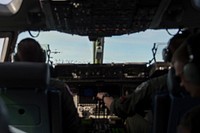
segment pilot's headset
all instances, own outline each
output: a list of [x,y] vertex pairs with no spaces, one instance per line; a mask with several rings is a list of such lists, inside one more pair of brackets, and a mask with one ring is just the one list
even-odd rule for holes
[[175,51],[184,41],[190,34],[190,31],[188,30],[184,30],[180,32],[179,32],[172,37],[169,41],[167,47],[164,48],[162,52],[162,55],[164,62],[171,62],[172,56],[173,56],[173,52],[175,52]]
[[186,79],[190,82],[194,84],[200,84],[200,62],[199,64],[200,56],[200,34],[198,34],[191,36],[186,42],[186,46],[188,54],[188,63],[184,65],[183,73]]
[[[45,62],[46,60],[46,54],[45,50],[43,50],[39,43],[35,40],[31,38],[26,38],[22,40],[21,40],[18,45],[18,49],[17,47],[18,50],[16,54],[14,54],[13,59],[14,57],[14,61],[21,61],[36,62]],[[20,60],[18,53],[19,51],[19,50],[23,49],[26,50],[27,48],[27,47],[31,47],[32,48],[34,47],[37,51],[37,52],[35,51],[37,55],[36,56],[32,55],[29,54],[31,53],[27,53],[27,50],[25,54],[24,52],[23,59],[24,60]],[[28,48],[29,49],[31,48]]]
[[180,39],[179,40],[184,37],[181,36],[183,35],[178,33],[172,37],[169,41],[167,45],[168,46],[164,48],[162,52],[162,55],[164,62],[171,62],[172,56],[173,54],[170,48],[171,47],[172,47],[173,44],[174,46],[173,46],[176,50],[176,48],[179,47],[174,45],[178,45],[176,44],[180,45],[177,43],[180,43],[176,40]]
[[172,57],[172,53],[170,51],[168,47],[165,47],[162,52],[162,55],[164,62],[170,62]]

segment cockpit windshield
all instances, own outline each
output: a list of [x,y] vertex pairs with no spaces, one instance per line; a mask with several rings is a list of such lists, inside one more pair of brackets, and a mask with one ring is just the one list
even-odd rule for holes
[[[107,37],[104,38],[104,48],[103,63],[120,63],[143,62],[147,62],[152,61],[154,54],[154,60],[158,61],[162,61],[162,50],[167,44],[168,40],[173,36],[168,33],[175,34],[178,30],[171,30],[167,32],[166,30],[148,30],[144,32],[140,32],[128,35],[117,36]],[[50,32],[24,32],[19,35],[18,42],[22,39],[27,37],[36,36],[35,38],[42,46],[46,50],[50,51],[50,60],[55,64],[66,63],[85,64],[89,63],[92,64],[94,55],[93,50],[93,42],[88,39],[88,37],[75,35],[66,34],[60,32],[52,31]]]

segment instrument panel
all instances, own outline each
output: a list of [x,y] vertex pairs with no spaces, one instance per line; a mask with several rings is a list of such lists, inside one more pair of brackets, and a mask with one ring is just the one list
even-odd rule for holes
[[129,79],[146,78],[144,77],[148,76],[148,69],[146,65],[146,63],[139,63],[137,64],[57,64],[55,67],[54,72],[55,76],[56,76],[62,79],[69,80],[71,79],[76,80],[88,80],[96,79],[94,80],[105,79],[109,79],[118,80]]
[[148,75],[148,69],[145,63],[138,63],[133,64],[57,64],[54,69],[54,75],[65,82],[70,86],[72,92],[76,95],[75,102],[78,110],[79,116],[86,118],[93,118],[97,116],[101,117],[105,117],[105,114],[109,116],[109,112],[101,109],[96,96],[98,92],[105,92],[109,93],[113,97],[119,97],[123,95],[126,95],[132,92],[138,84],[147,79]]
[[105,107],[104,103],[96,98],[97,92],[105,92],[109,93],[112,97],[117,98],[124,95],[128,95],[132,93],[139,84],[155,75],[161,74],[169,68],[165,66],[167,65],[159,64],[149,66],[145,63],[139,63],[141,64],[134,63],[136,64],[57,64],[55,67],[53,72],[54,76],[67,83],[74,95],[74,101],[79,115],[82,119],[86,126],[88,132],[93,133],[99,133],[97,132],[103,133],[112,132],[116,131],[120,133],[124,133],[125,129],[124,120],[110,113],[108,109]]

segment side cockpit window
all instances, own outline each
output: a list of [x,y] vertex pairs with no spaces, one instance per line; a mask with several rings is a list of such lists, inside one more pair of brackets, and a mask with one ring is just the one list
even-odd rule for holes
[[0,37],[0,62],[3,62],[5,59],[7,49],[8,45],[9,38],[8,37],[2,38],[4,37]]
[[23,0],[1,0],[0,3],[0,16],[10,16],[16,14],[19,10],[21,6]]
[[0,53],[0,60],[1,58],[2,51],[4,40],[4,38],[0,38],[0,51],[1,55]]

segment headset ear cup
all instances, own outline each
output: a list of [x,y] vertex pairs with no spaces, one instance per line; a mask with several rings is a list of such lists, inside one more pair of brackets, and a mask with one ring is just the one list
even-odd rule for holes
[[169,50],[166,58],[166,62],[171,62],[172,55],[170,51]]
[[200,84],[200,75],[198,67],[193,63],[189,63],[185,65],[183,71],[184,71],[183,74],[184,72],[184,77],[190,82],[196,84]]
[[42,62],[46,62],[46,51],[44,49],[42,52]]
[[172,55],[170,51],[171,50],[169,50],[166,48],[164,48],[162,52],[162,54],[164,62],[170,62],[171,61]]
[[162,51],[162,57],[164,61],[165,63],[167,59],[167,51],[165,47]]

